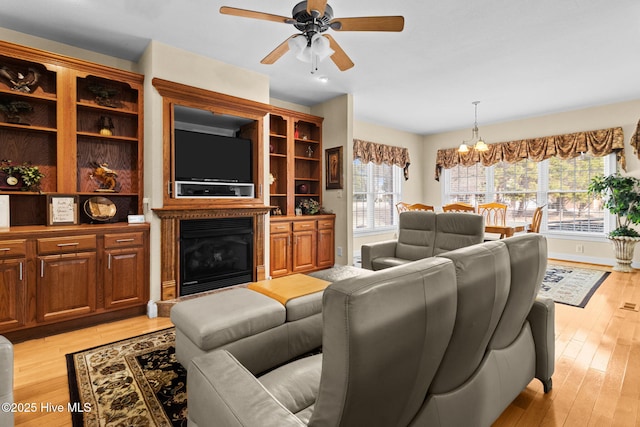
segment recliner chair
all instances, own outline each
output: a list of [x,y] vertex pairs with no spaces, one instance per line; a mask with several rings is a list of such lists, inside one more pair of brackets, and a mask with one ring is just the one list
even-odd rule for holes
[[400,214],[398,239],[366,244],[361,246],[362,267],[371,270],[379,270],[408,263],[416,260],[438,255],[445,252],[483,242],[484,232],[484,220],[481,215],[470,213],[460,213],[456,212],[438,213],[427,211],[408,211]]

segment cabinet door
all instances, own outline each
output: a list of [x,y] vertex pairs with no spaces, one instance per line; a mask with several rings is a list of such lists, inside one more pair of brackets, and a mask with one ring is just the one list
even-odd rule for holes
[[333,229],[318,229],[318,244],[317,263],[317,267],[332,267],[334,263],[334,233]]
[[26,285],[25,274],[26,259],[11,259],[0,262],[0,331],[6,331],[24,325],[25,311],[25,295]]
[[270,262],[271,276],[274,277],[284,276],[290,273],[291,257],[291,249],[290,245],[291,235],[290,233],[282,233],[280,234],[272,234],[270,240]]
[[316,230],[312,230],[308,231],[293,232],[293,272],[298,272],[311,270],[315,267],[317,246],[316,248]]
[[104,275],[105,308],[110,309],[137,304],[146,303],[145,298],[144,268],[145,264],[144,251],[143,247],[131,247],[133,248],[110,250],[105,253],[106,261]]
[[37,281],[37,320],[40,322],[61,320],[91,313],[95,311],[96,301],[96,252],[81,252],[69,254],[38,257],[39,269]]

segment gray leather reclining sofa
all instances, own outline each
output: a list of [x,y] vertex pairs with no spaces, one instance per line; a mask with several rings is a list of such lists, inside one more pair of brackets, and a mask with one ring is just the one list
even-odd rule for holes
[[13,344],[5,337],[0,335],[0,404],[3,404],[3,410],[0,410],[0,426],[5,427],[12,427],[14,424],[14,420],[13,411],[9,408],[4,407],[7,404],[13,404],[14,368],[14,361]]
[[409,211],[400,213],[398,239],[366,244],[361,247],[362,267],[371,270],[379,270],[404,264],[416,260],[438,255],[445,252],[467,246],[482,243],[484,238],[484,219],[480,214],[451,212],[445,213],[437,213],[429,211]]
[[[331,284],[323,293],[322,353],[298,359],[263,373],[250,371],[228,350],[218,350],[192,359],[188,374],[188,413],[190,426],[252,426],[259,427],[316,426],[490,426],[518,394],[536,377],[543,382],[545,392],[550,390],[554,364],[554,306],[552,300],[536,298],[546,269],[547,251],[545,238],[536,233],[498,241],[483,243]],[[254,348],[255,354],[268,354],[273,351],[269,342],[260,342]]]

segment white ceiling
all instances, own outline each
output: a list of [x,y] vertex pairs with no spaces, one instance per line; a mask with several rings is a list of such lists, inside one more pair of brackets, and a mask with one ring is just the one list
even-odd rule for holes
[[[473,101],[479,100],[478,123],[482,125],[640,98],[640,0],[634,0],[386,0],[330,0],[335,17],[401,15],[405,16],[405,27],[402,33],[329,31],[355,63],[355,67],[341,73],[329,59],[322,62],[315,76],[310,74],[310,65],[297,61],[290,52],[273,65],[261,65],[260,60],[295,31],[292,25],[223,15],[218,10],[224,5],[290,17],[296,1],[220,0],[32,0],[1,9],[0,26],[136,62],[151,39],[271,76],[271,97],[304,105],[312,105],[345,93],[353,94],[355,119],[421,134],[473,127]],[[328,76],[329,83],[318,82],[317,75]]]

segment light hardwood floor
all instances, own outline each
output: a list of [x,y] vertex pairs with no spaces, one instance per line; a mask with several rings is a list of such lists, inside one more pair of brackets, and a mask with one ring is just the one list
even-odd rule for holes
[[[505,411],[493,426],[581,426],[640,426],[640,313],[619,308],[627,301],[640,306],[640,270],[630,274],[612,273],[593,296],[585,310],[556,303],[556,367],[553,379],[553,390],[545,395],[539,382],[534,380]],[[39,408],[43,402],[66,407],[69,400],[65,354],[171,326],[168,318],[149,319],[142,316],[81,330],[17,344],[15,348],[15,401],[25,403],[36,403]],[[16,414],[16,426],[70,426],[70,413],[37,411],[33,413]]]

